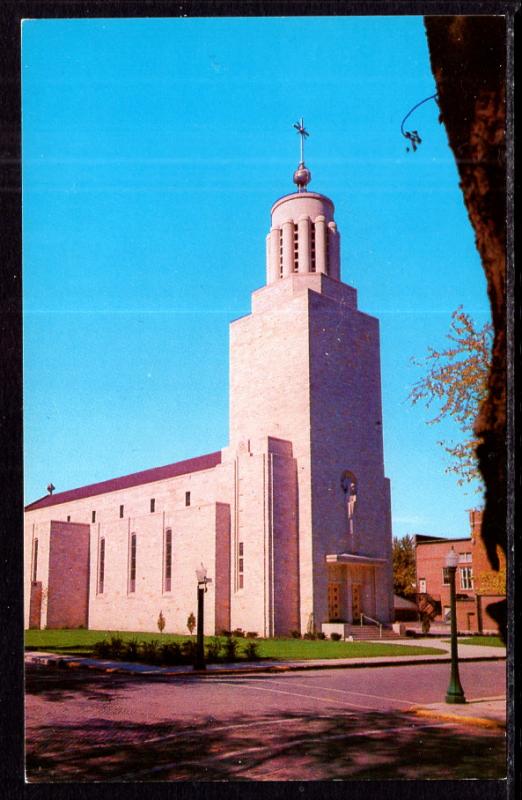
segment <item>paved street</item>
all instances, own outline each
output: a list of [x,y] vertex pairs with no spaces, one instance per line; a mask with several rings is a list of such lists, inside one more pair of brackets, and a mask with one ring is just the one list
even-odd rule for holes
[[[505,775],[505,739],[503,731],[470,726],[459,722],[419,717],[409,712],[413,704],[431,704],[443,700],[449,677],[448,664],[317,671],[271,675],[175,678],[114,675],[82,670],[64,670],[30,666],[27,671],[27,772],[29,781],[194,780],[305,780],[365,778],[498,778]],[[461,664],[461,679],[469,700],[505,694],[505,663],[499,662]]]

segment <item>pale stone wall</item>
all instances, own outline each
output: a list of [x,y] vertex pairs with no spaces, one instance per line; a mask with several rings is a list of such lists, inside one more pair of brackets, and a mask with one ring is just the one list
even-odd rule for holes
[[89,582],[89,550],[90,526],[85,524],[69,523],[53,521],[50,528],[50,537],[48,579],[47,587],[48,593],[46,625],[50,628],[66,627],[71,628],[88,626]]

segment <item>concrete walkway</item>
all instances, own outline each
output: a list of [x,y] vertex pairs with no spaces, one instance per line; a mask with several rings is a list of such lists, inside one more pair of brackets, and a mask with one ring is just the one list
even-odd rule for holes
[[[155,677],[203,678],[208,679],[224,675],[235,676],[263,673],[277,673],[307,670],[385,667],[423,664],[450,663],[450,643],[437,639],[415,640],[415,646],[440,648],[445,651],[439,655],[413,655],[378,657],[276,661],[270,660],[214,664],[208,664],[205,671],[197,671],[188,665],[162,667],[114,660],[77,657],[37,651],[26,651],[25,658],[26,664],[53,666],[64,668],[88,668],[109,673]],[[442,703],[411,707],[410,713],[421,716],[452,720],[464,724],[474,724],[482,727],[505,728],[506,710],[506,697],[489,697],[458,705]],[[467,662],[506,660],[506,648],[459,644],[459,661]]]

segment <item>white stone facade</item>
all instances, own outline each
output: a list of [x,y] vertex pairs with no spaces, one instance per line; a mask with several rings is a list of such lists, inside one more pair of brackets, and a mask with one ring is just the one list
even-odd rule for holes
[[205,599],[205,633],[238,628],[263,636],[288,634],[338,620],[356,622],[362,613],[385,623],[392,619],[391,523],[389,483],[384,475],[378,320],[357,310],[356,290],[340,281],[340,248],[332,201],[321,195],[303,190],[280,199],[273,205],[271,230],[267,238],[267,285],[252,295],[252,313],[230,324],[230,442],[221,452],[40,499],[26,508],[25,545],[25,623],[33,627],[83,626],[101,630],[154,630],[161,610],[166,620],[165,631],[185,633],[188,615],[196,610],[196,569],[202,561],[213,580]]

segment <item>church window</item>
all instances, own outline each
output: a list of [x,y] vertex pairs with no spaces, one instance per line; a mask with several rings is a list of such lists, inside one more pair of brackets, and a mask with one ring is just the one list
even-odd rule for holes
[[124,514],[124,505],[120,505],[119,508],[119,517],[122,518],[123,518]]
[[37,577],[38,555],[38,539],[36,538],[33,545],[33,562],[32,579],[33,583],[37,581]]
[[101,594],[104,592],[104,583],[105,561],[105,538],[101,538],[99,545],[99,553],[98,576],[98,593]]
[[310,230],[310,271],[315,273],[316,269],[316,245],[315,228],[315,224],[312,222]]
[[67,520],[65,521],[69,522],[71,521],[71,517],[69,514],[67,517]]
[[296,273],[298,272],[298,228],[297,224],[294,224],[294,247],[293,272]]
[[187,506],[187,507],[191,505],[191,495],[190,491],[186,491],[188,492],[185,492],[185,506]]
[[282,233],[283,232],[279,231],[279,274],[281,279],[283,276],[283,240]]
[[238,545],[238,588],[240,589],[244,588],[244,546],[243,542],[239,542]]
[[472,567],[461,567],[460,570],[460,578],[461,588],[464,590],[472,590],[472,580],[473,582],[472,573]]
[[164,591],[169,592],[171,591],[172,574],[172,530],[168,528],[165,532],[164,561]]
[[152,498],[150,500],[150,512],[153,513],[155,512],[155,500],[156,499]]
[[136,589],[136,564],[137,538],[135,533],[132,533],[130,539],[129,573],[129,592],[134,593]]
[[91,522],[94,523],[96,522],[96,511],[94,510],[92,510],[91,517]]

